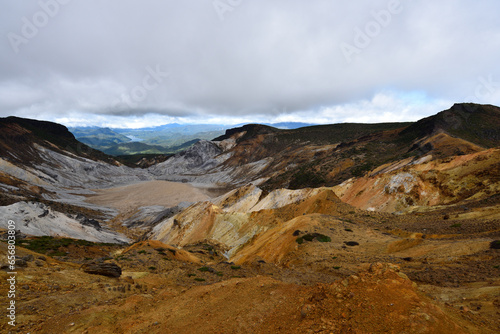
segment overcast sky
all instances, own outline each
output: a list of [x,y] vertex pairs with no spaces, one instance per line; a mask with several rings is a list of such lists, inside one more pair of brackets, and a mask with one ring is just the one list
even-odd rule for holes
[[55,121],[69,126],[86,125],[133,127],[156,125],[172,122],[225,123],[298,121],[316,123],[401,121],[416,120],[448,108],[455,102],[473,102],[500,105],[500,2],[496,0],[400,1],[280,0],[60,0],[0,0],[0,117],[12,115]]

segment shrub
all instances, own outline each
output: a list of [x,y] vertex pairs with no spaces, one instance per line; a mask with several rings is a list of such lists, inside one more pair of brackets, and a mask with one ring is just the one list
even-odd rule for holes
[[236,265],[232,265],[231,268],[231,269],[236,270],[241,269],[241,266]]
[[64,252],[56,250],[57,251],[52,251],[49,255],[53,257],[54,256],[66,256],[67,254],[68,253]]
[[94,243],[89,241],[66,238],[56,238],[49,236],[44,236],[40,237],[36,237],[32,239],[22,241],[22,246],[28,249],[39,253],[46,254],[51,251],[59,254],[53,254],[53,256],[63,256],[59,250],[60,247],[67,247],[72,244],[75,245],[85,246],[98,245],[96,246],[102,245],[106,246],[111,244],[99,243]]
[[351,169],[351,174],[356,177],[359,177],[363,176],[366,172],[370,171],[371,169],[375,167],[373,163],[372,162],[369,162],[362,164],[355,167]]
[[319,234],[316,237],[316,239],[320,242],[331,242],[331,238],[325,235]]
[[292,177],[289,186],[290,189],[298,189],[308,187],[318,187],[326,182],[324,177],[314,172],[303,167],[296,173]]
[[197,269],[200,271],[203,272],[208,272],[209,270],[209,268],[205,266]]

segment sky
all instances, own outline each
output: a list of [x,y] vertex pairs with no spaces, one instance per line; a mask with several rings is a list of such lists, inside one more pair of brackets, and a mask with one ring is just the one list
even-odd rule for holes
[[0,0],[0,117],[15,116],[54,121],[69,126],[145,127],[169,123],[208,123],[221,124],[299,122],[316,123],[414,121],[449,108],[455,103],[466,102],[500,105],[500,2],[496,0],[467,1],[463,0],[420,1],[376,0],[175,0]]

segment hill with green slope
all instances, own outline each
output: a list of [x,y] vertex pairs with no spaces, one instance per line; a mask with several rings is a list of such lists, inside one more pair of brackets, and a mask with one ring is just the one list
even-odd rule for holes
[[451,135],[468,141],[486,148],[496,147],[500,146],[500,108],[492,105],[483,105],[468,103],[454,104],[450,109],[441,112],[437,114],[423,119],[410,126],[401,133],[401,137],[415,138],[433,134],[439,131],[443,131]]

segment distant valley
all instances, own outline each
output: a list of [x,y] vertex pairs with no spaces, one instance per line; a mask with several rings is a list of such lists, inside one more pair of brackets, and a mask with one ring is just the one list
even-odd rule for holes
[[[131,155],[171,154],[179,152],[200,140],[210,140],[224,134],[227,129],[232,127],[227,125],[213,124],[181,124],[173,123],[154,127],[130,129],[115,128],[85,127],[70,127],[68,131],[72,132],[77,140],[103,152],[112,156]],[[285,129],[292,129],[307,126],[311,126],[314,124],[287,122],[289,123],[282,123],[269,124],[267,125]]]

